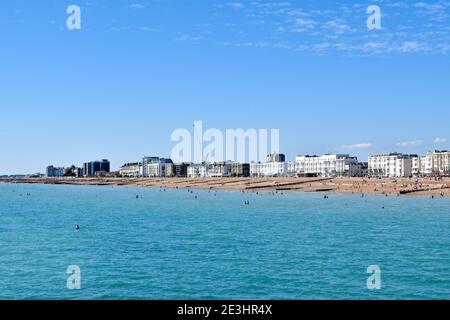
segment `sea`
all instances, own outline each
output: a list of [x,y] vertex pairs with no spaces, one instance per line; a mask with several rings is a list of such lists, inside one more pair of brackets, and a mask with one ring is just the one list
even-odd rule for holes
[[256,191],[252,192],[91,186],[0,184],[0,299],[151,299],[296,299],[351,299],[450,299],[450,198],[422,196],[391,196],[351,194]]

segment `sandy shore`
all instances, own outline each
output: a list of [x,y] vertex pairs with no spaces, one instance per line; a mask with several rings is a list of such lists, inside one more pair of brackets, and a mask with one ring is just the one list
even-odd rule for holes
[[433,178],[409,179],[399,179],[395,180],[387,179],[352,178],[26,178],[24,179],[0,179],[0,183],[51,184],[86,185],[99,185],[168,188],[209,189],[226,190],[266,190],[289,191],[320,192],[357,193],[372,193],[394,195],[405,195],[409,194],[420,195],[450,196],[450,177],[437,180]]

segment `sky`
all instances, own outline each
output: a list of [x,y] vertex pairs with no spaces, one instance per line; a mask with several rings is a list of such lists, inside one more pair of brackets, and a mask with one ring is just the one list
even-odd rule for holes
[[[169,156],[175,143],[171,141],[171,133],[180,127],[192,131],[193,121],[202,120],[204,129],[280,129],[280,150],[291,161],[299,154],[349,153],[366,162],[369,154],[392,151],[421,154],[433,149],[450,149],[450,1],[297,1],[137,0],[43,1],[17,0],[2,3],[0,9],[0,175],[44,172],[47,165],[66,166],[105,158],[110,159],[114,170],[126,162],[139,161],[144,156]],[[65,24],[69,16],[65,11],[69,5],[78,5],[81,10],[81,30],[69,30]],[[378,5],[381,11],[381,29],[368,30],[368,5]]]

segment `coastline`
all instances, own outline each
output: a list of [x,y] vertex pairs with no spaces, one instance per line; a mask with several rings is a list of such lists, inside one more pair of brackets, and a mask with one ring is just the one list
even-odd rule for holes
[[23,178],[19,179],[5,178],[0,179],[0,183],[33,184],[113,186],[124,186],[158,188],[177,189],[235,190],[258,191],[290,191],[313,192],[356,193],[367,194],[408,195],[450,196],[450,178],[443,178],[439,180],[431,178],[412,179],[404,178],[393,180],[389,179],[361,178],[352,178],[344,177],[342,178]]

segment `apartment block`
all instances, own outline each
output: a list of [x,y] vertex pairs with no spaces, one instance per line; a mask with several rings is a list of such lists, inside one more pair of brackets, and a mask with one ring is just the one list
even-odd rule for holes
[[65,172],[65,168],[61,167],[55,167],[52,165],[51,165],[46,168],[46,176],[49,177],[63,177]]
[[167,158],[151,157],[144,157],[142,163],[142,175],[145,177],[169,177],[173,176],[173,164],[172,160]]
[[142,164],[138,162],[133,162],[135,163],[127,163],[120,167],[122,168],[119,169],[119,173],[121,177],[137,177],[141,176],[142,166]]
[[393,178],[408,177],[412,176],[413,170],[413,159],[418,156],[412,155],[407,155],[399,153],[391,153],[389,154],[383,154],[373,155],[369,157],[368,168],[369,176],[380,177],[388,177]]
[[365,172],[365,163],[359,163],[357,157],[351,157],[347,154],[328,154],[320,156],[301,155],[296,158],[295,162],[291,162],[288,167],[289,174],[293,176],[309,176],[332,177],[339,177],[346,176],[350,177],[363,176]]

